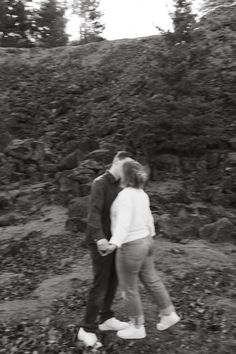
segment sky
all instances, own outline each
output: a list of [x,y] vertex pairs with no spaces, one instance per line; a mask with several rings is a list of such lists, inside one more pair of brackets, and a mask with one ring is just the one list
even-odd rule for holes
[[[106,28],[102,35],[105,38],[109,40],[125,38],[134,38],[158,34],[158,31],[155,26],[158,26],[165,30],[172,30],[172,24],[169,13],[173,8],[173,0],[101,0],[101,4],[100,9],[104,15],[101,20],[105,24]],[[68,12],[67,14],[69,19],[67,26],[67,30],[71,40],[78,39],[79,27],[80,24],[78,16],[72,15]],[[203,1],[204,0],[195,0],[195,8],[196,10]]]

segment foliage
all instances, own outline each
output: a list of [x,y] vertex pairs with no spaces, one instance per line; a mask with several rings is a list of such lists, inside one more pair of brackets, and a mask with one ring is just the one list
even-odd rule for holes
[[32,1],[14,0],[3,0],[0,4],[0,31],[1,37],[0,42],[0,46],[5,47],[24,47],[42,45],[47,47],[51,47],[64,45],[67,43],[68,37],[65,32],[66,20],[64,16],[65,12],[65,8],[55,0],[46,0],[42,3],[40,8],[32,7]]
[[175,10],[173,14],[171,14],[171,16],[173,23],[174,30],[173,34],[169,32],[168,32],[170,39],[172,39],[172,44],[180,43],[184,42],[187,43],[191,41],[192,29],[196,22],[195,20],[195,16],[192,12],[191,5],[192,7],[192,5],[191,1],[187,0],[175,0]]
[[104,24],[102,24],[100,20],[102,16],[102,14],[99,9],[100,4],[100,0],[74,0],[73,4],[73,8],[74,12],[78,14],[82,21],[80,27],[80,43],[84,43],[93,42],[99,41],[101,38],[101,34],[105,28]]
[[9,60],[1,65],[0,74],[5,95],[0,95],[0,114],[11,134],[19,138],[33,136],[38,138],[45,135],[50,129],[52,148],[63,155],[67,153],[68,140],[78,140],[87,137],[98,142],[103,141],[114,142],[117,147],[128,147],[136,153],[145,155],[153,161],[159,153],[169,153],[183,155],[199,155],[213,149],[225,149],[229,144],[229,138],[236,136],[235,115],[235,88],[236,74],[234,56],[236,35],[235,24],[235,8],[231,7],[217,10],[201,18],[193,27],[189,34],[190,41],[173,44],[169,39],[168,35],[156,36],[131,41],[94,43],[88,46],[68,48],[58,51],[56,57],[49,51],[44,52],[29,66],[25,57]]
[[31,26],[28,16],[28,11],[26,10],[24,2],[19,0],[2,0],[0,4],[0,36],[1,34],[0,42],[0,46],[4,47],[17,46],[27,46],[30,42],[29,37],[29,33]]
[[68,36],[65,32],[66,21],[65,16],[65,7],[60,5],[57,0],[44,0],[36,18],[36,23],[37,27],[36,38],[42,46],[50,47],[65,46],[68,40]]

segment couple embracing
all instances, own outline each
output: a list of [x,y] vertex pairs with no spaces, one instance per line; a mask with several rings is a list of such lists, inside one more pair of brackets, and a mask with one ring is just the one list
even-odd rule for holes
[[[120,151],[115,155],[110,169],[94,180],[92,187],[88,214],[86,239],[90,252],[93,270],[93,282],[88,297],[84,318],[78,333],[78,339],[86,345],[98,348],[102,345],[96,335],[97,331],[116,331],[118,337],[125,339],[138,339],[146,336],[144,315],[138,287],[138,278],[142,282],[158,308],[160,319],[157,325],[157,330],[164,330],[177,323],[180,319],[176,313],[167,290],[156,271],[154,264],[153,245],[153,236],[155,236],[155,229],[148,196],[143,189],[144,185],[147,180],[147,174],[142,165],[130,157],[126,151]],[[127,316],[130,321],[124,322],[117,319],[111,308],[116,292],[118,284],[121,289]]]

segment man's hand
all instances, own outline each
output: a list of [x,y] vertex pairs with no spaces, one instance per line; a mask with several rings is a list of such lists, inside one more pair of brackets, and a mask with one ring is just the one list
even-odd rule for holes
[[99,240],[98,239],[97,244],[98,251],[102,256],[105,255],[106,255],[107,248],[109,245],[109,243],[107,239],[104,238]]
[[105,256],[111,253],[116,249],[116,245],[112,244],[109,244],[108,240],[106,239],[102,239],[97,242],[98,252],[99,252],[101,256]]
[[105,256],[113,252],[117,247],[116,245],[112,244],[108,244],[108,247],[107,245],[106,250],[102,251],[102,256]]

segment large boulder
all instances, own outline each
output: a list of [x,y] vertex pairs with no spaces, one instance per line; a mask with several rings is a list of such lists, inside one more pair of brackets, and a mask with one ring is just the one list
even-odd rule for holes
[[226,159],[226,164],[229,166],[236,166],[236,152],[229,152]]
[[58,185],[59,191],[63,193],[67,193],[69,192],[74,196],[83,196],[89,194],[92,181],[94,179],[96,175],[94,171],[88,168],[84,168],[79,166],[80,167],[70,170],[63,171],[56,174],[56,180]]
[[171,154],[160,154],[156,156],[155,160],[153,160],[153,164],[155,172],[154,171],[152,172],[154,175],[160,173],[158,172],[163,171],[165,170],[171,172],[179,172],[180,170],[180,161],[178,156]]
[[7,210],[11,208],[12,204],[12,198],[10,194],[7,191],[3,192],[5,191],[1,192],[0,193],[0,211],[5,210]]
[[70,170],[76,168],[79,164],[80,161],[82,157],[80,151],[77,149],[71,153],[62,159],[62,160],[60,164],[60,169],[63,170]]
[[230,139],[229,142],[231,146],[231,147],[235,152],[236,150],[236,137],[234,137]]
[[65,225],[66,229],[72,232],[84,232],[86,228],[87,223],[86,222],[87,213],[88,209],[89,197],[78,197],[80,198],[75,198],[71,200],[68,206],[68,218]]
[[83,197],[78,197],[73,199],[69,202],[68,209],[68,214],[69,218],[73,217],[77,217],[86,218],[88,209],[89,197],[87,196]]
[[150,183],[147,187],[147,191],[150,197],[151,205],[154,211],[159,209],[163,210],[163,208],[166,210],[171,210],[175,207],[176,203],[180,203],[189,204],[191,201],[188,195],[188,191],[180,181],[174,180],[169,180],[167,181]]
[[156,231],[159,235],[167,238],[175,242],[182,241],[180,240],[186,239],[199,238],[199,230],[203,225],[205,220],[205,216],[195,215],[190,215],[187,217],[182,217],[174,216],[168,213],[164,213],[161,215],[154,214],[154,218]]
[[112,163],[112,161],[114,157],[114,153],[110,149],[106,149],[102,148],[104,149],[98,149],[91,152],[86,156],[86,159],[93,160],[97,162],[98,162],[104,166],[108,164]]
[[204,226],[200,229],[200,238],[202,238],[212,242],[231,242],[236,243],[236,229],[233,223],[227,218],[221,218],[215,222]]
[[45,157],[45,153],[43,143],[32,139],[28,139],[22,140],[18,139],[14,139],[10,143],[5,150],[5,154],[24,161],[27,161],[31,160],[36,162],[37,164],[41,165],[43,162]]
[[12,139],[12,138],[8,132],[3,132],[5,133],[0,133],[0,152],[4,151],[5,149]]
[[0,216],[0,227],[3,227],[13,225],[15,222],[15,216],[12,214],[8,214]]

